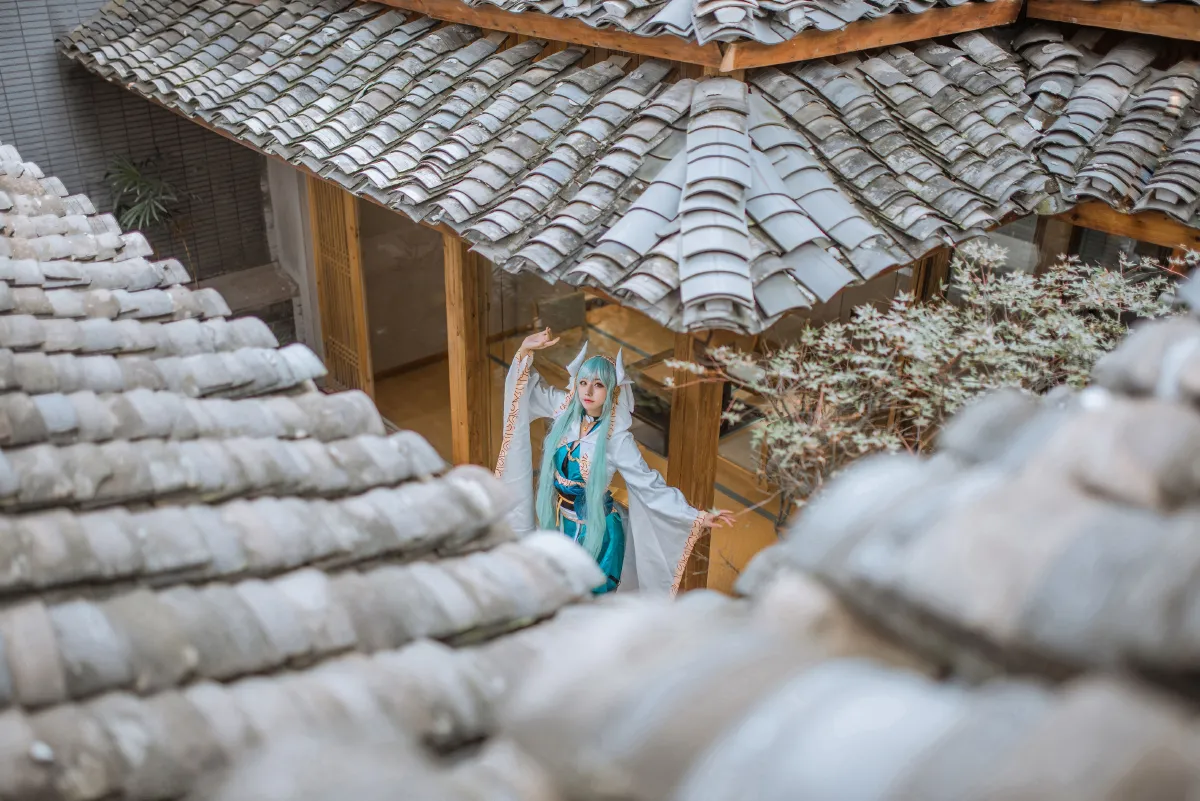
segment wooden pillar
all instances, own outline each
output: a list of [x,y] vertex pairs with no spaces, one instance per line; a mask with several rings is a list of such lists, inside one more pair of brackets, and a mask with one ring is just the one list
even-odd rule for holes
[[1059,262],[1061,256],[1076,253],[1083,231],[1062,218],[1042,216],[1038,220],[1035,235],[1035,244],[1038,250],[1038,258],[1034,275],[1042,275]]
[[[680,490],[691,505],[702,510],[710,509],[714,504],[723,382],[700,382],[699,377],[686,371],[676,371],[674,377],[676,387],[673,391],[668,438],[668,457],[667,482]],[[694,548],[680,586],[681,591],[706,587],[709,567],[710,534],[706,531]],[[676,334],[674,359],[694,362],[698,356],[696,339],[686,334]]]
[[487,261],[468,251],[468,244],[451,231],[443,231],[444,263],[447,318],[447,337],[452,435],[451,461],[455,464],[471,463],[491,467],[490,408],[490,367],[488,357],[487,334],[490,271]]

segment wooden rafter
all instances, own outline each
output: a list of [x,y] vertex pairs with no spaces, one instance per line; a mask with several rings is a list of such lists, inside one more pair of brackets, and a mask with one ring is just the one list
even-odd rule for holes
[[1149,211],[1132,214],[1122,213],[1103,203],[1093,201],[1080,204],[1073,209],[1058,216],[1058,218],[1077,226],[1170,248],[1186,247],[1192,249],[1200,249],[1200,230],[1192,228],[1160,212]]
[[668,35],[650,37],[619,31],[596,29],[579,20],[558,18],[536,12],[513,13],[492,7],[472,7],[459,0],[378,0],[385,5],[417,12],[440,20],[466,24],[486,29],[514,33],[561,42],[651,56],[667,60],[716,67],[720,65],[722,54],[716,43],[701,45]]
[[1200,7],[1189,3],[1149,3],[1142,0],[1028,0],[1027,17],[1195,41],[1200,41]]
[[805,31],[786,42],[772,45],[744,42],[725,45],[723,50],[715,43],[700,45],[672,35],[644,36],[626,32],[594,28],[579,20],[559,18],[531,11],[515,13],[492,7],[472,7],[459,0],[380,0],[382,4],[417,12],[441,20],[562,42],[643,55],[710,68],[711,74],[736,73],[748,68],[780,64],[874,48],[1007,24],[1016,21],[1023,0],[978,0],[954,7],[932,9],[916,14],[892,13],[876,19],[851,23],[840,31]]
[[1019,15],[1023,0],[995,0],[991,2],[970,2],[955,7],[935,8],[916,14],[891,13],[878,18],[848,24],[844,29],[836,31],[807,31],[786,42],[773,45],[746,42],[728,45],[720,66],[723,72],[792,62],[841,54],[1013,23]]

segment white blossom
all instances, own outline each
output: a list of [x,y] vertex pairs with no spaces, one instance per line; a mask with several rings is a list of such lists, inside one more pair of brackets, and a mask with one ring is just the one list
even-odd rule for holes
[[[856,459],[882,451],[926,452],[946,418],[966,402],[991,389],[1011,386],[1040,394],[1060,385],[1082,386],[1096,360],[1119,343],[1132,319],[1172,314],[1173,287],[1162,268],[1145,260],[1136,263],[1125,260],[1112,270],[1070,258],[1039,276],[1001,271],[1006,250],[983,242],[961,246],[955,256],[953,302],[916,303],[911,295],[900,295],[884,308],[859,307],[850,321],[803,329],[795,342],[775,352],[751,355],[725,347],[709,352],[724,379],[749,392],[754,401],[725,411],[726,421],[754,421],[753,445],[764,457],[759,472],[782,492],[786,505],[801,504],[831,476]],[[703,372],[696,364],[682,369]]]

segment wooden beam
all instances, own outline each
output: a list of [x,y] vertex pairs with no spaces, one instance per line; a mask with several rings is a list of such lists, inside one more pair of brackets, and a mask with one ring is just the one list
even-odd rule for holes
[[383,5],[417,12],[437,19],[545,39],[650,56],[666,60],[719,67],[722,53],[715,43],[700,45],[671,35],[645,36],[619,31],[594,28],[577,19],[563,19],[532,11],[516,13],[489,6],[473,8],[460,0],[378,0]]
[[1200,41],[1200,7],[1189,3],[1149,3],[1142,0],[1037,0],[1029,0],[1026,11],[1027,17],[1196,41]]
[[[680,490],[691,505],[702,510],[710,509],[714,503],[721,415],[722,382],[701,382],[694,374],[684,371],[676,371],[674,377],[676,387],[673,391],[668,438],[667,482]],[[695,545],[685,570],[679,591],[706,587],[711,536],[707,530]],[[676,334],[674,359],[694,362],[700,353],[696,340],[691,334]]]
[[1078,205],[1073,209],[1058,216],[1058,218],[1075,225],[1113,235],[1121,236],[1170,248],[1184,247],[1200,249],[1200,230],[1192,228],[1160,212],[1149,211],[1132,214],[1120,212],[1101,202],[1089,201]]
[[806,31],[785,42],[771,45],[749,42],[733,43],[726,48],[721,64],[721,72],[786,63],[858,51],[1008,24],[1017,20],[1024,0],[994,0],[994,2],[969,2],[956,7],[933,8],[917,14],[891,13],[875,19],[851,23],[837,31]]
[[469,244],[451,233],[443,233],[447,321],[447,349],[449,373],[452,436],[451,459],[454,464],[470,463],[490,467],[490,364],[488,359],[487,330],[490,273],[486,261],[469,251]]

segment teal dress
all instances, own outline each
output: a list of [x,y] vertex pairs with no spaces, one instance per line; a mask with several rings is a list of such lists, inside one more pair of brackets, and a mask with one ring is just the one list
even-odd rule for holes
[[[561,445],[554,454],[556,502],[556,520],[559,530],[577,542],[581,541],[586,528],[587,510],[585,493],[586,483],[582,475],[579,457],[580,442],[576,440]],[[606,529],[602,547],[597,562],[607,578],[606,583],[593,589],[594,595],[614,591],[620,583],[625,550],[625,530],[619,511],[615,506],[611,492],[606,492],[604,497]]]

